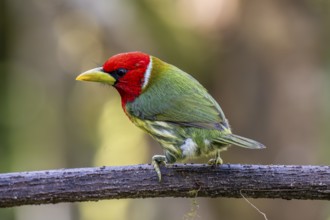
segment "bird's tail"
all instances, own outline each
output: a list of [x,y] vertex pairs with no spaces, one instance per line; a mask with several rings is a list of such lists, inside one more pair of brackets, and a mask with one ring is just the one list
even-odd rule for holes
[[262,144],[256,141],[240,136],[233,134],[226,134],[219,137],[218,136],[215,140],[215,142],[226,145],[232,144],[240,147],[252,149],[262,149],[266,147]]

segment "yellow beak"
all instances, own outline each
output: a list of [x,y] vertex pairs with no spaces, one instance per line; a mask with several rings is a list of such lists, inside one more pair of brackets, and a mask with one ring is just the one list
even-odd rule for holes
[[111,85],[114,85],[116,81],[116,79],[109,74],[105,72],[104,72],[102,67],[97,67],[99,68],[95,68],[82,73],[81,74],[77,76],[76,80],[83,81],[99,82],[104,83]]

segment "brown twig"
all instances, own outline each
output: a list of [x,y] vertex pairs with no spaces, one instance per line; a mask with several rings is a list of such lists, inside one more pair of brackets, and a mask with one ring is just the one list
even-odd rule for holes
[[44,204],[65,202],[92,201],[107,199],[138,198],[173,197],[222,197],[241,198],[241,192],[245,197],[260,198],[271,198],[315,200],[330,200],[330,166],[268,165],[251,165],[225,164],[217,167],[198,164],[177,164],[161,167],[162,177],[162,182],[158,183],[158,177],[151,165],[141,165],[114,167],[81,168],[0,174],[0,207],[9,207],[32,204]]

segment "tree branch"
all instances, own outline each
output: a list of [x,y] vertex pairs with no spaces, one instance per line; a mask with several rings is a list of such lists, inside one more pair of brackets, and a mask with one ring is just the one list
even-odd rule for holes
[[64,202],[93,201],[104,199],[171,197],[222,197],[241,198],[243,193],[244,197],[261,198],[301,199],[322,200],[330,200],[330,166],[320,166],[252,165],[225,164],[218,167],[198,164],[185,165],[177,164],[161,168],[163,180],[159,183],[152,165],[143,165],[112,167],[82,168],[0,174],[0,207],[9,207],[32,204],[43,204]]

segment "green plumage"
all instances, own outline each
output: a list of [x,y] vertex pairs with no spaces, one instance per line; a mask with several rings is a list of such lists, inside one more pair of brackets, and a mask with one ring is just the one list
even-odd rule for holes
[[198,127],[213,128],[221,123],[225,123],[225,117],[220,107],[214,99],[209,95],[207,91],[199,82],[189,75],[176,67],[166,63],[152,56],[153,67],[149,82],[147,86],[139,97],[138,97],[131,103],[127,104],[126,109],[135,117],[142,119],[157,121],[165,121],[181,123],[186,123],[194,127]]
[[188,74],[179,69],[156,58],[152,57],[153,66],[149,82],[141,95],[132,102],[126,104],[126,110],[133,123],[147,132],[162,145],[165,153],[165,158],[161,156],[155,156],[153,159],[157,162],[166,162],[173,163],[177,160],[183,160],[187,158],[212,155],[216,155],[215,163],[221,163],[220,151],[226,149],[230,144],[253,149],[263,148],[263,145],[255,141],[232,134],[227,120],[223,112],[217,102],[210,96],[205,88],[196,80]]

